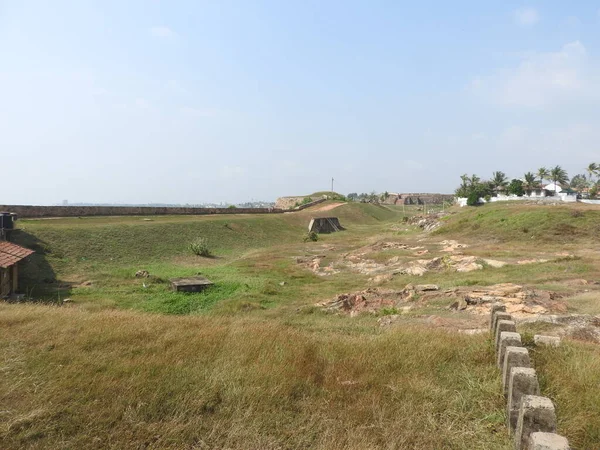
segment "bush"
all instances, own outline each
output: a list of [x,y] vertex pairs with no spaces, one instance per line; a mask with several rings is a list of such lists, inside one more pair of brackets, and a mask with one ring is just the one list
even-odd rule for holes
[[525,194],[522,181],[517,179],[513,179],[510,183],[507,189],[508,193],[513,195],[522,196]]
[[228,209],[235,209],[237,208],[236,205],[230,205],[229,204]]
[[314,242],[318,241],[318,235],[317,233],[313,231],[310,231],[306,233],[303,239],[304,243],[305,242],[311,241]]
[[472,191],[467,198],[467,205],[470,206],[478,206],[479,204],[479,200],[480,196],[478,191]]
[[208,257],[212,255],[207,238],[201,238],[194,240],[190,245],[190,249],[195,255],[199,256]]

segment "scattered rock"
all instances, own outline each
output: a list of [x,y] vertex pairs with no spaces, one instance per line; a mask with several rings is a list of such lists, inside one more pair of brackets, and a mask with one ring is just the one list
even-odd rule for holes
[[284,286],[287,284],[285,283],[287,282],[283,281],[279,283],[280,286]]
[[383,275],[378,275],[369,279],[370,282],[378,284],[381,283],[389,281],[393,278],[393,275],[391,274],[381,274]]
[[148,271],[144,270],[139,270],[135,273],[135,277],[138,278],[146,278],[150,277],[150,273]]
[[[427,284],[423,285],[418,285],[414,286],[414,290],[421,292],[433,291],[437,291],[439,290],[439,286],[434,284]],[[407,285],[406,289],[412,285]]]
[[467,248],[469,246],[465,244],[461,244],[454,240],[445,240],[441,242],[438,244],[444,246],[444,248],[440,251],[447,252],[454,252],[459,249]]
[[545,263],[549,261],[550,260],[544,259],[526,259],[524,260],[520,260],[515,264],[521,265],[539,263]]
[[73,300],[69,298],[65,298],[64,300],[63,298],[63,303],[71,303],[72,301]]

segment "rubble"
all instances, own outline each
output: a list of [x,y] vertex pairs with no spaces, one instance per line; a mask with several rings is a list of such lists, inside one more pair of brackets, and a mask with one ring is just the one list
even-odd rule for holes
[[397,308],[404,311],[410,310],[413,306],[405,304],[414,299],[418,294],[435,292],[439,290],[439,286],[430,284],[426,285],[416,285],[408,284],[403,290],[396,290],[376,288],[371,288],[358,292],[341,294],[330,300],[318,303],[315,306],[319,307],[329,312],[335,312],[348,313],[352,316],[360,312],[376,313],[385,308]]
[[415,225],[427,232],[433,231],[441,226],[441,222],[440,219],[449,213],[436,213],[438,214],[421,215],[417,215],[409,218],[408,223],[412,225]]

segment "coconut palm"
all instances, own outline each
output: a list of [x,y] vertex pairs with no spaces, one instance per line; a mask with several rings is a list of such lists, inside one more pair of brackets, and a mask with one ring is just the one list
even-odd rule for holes
[[574,176],[571,180],[570,184],[571,188],[579,192],[581,192],[585,189],[590,186],[591,182],[591,181],[588,180],[584,174],[579,174]]
[[500,171],[496,172],[493,172],[493,176],[491,180],[490,179],[490,184],[495,192],[498,193],[499,191],[503,191],[509,183],[505,173]]
[[531,195],[532,190],[536,188],[537,188],[538,184],[537,182],[536,175],[531,172],[528,172],[524,174],[523,183],[523,187],[526,191],[528,195]]
[[557,191],[558,184],[562,185],[567,184],[569,180],[567,172],[561,167],[557,165],[549,171],[549,175],[550,179],[554,182],[555,186],[555,194]]
[[537,176],[540,180],[540,184],[543,184],[544,179],[548,179],[549,175],[549,174],[548,170],[544,167],[540,167],[537,172]]
[[590,163],[586,169],[587,172],[589,177],[590,181],[592,180],[593,176],[599,176],[600,174],[600,165],[596,163]]

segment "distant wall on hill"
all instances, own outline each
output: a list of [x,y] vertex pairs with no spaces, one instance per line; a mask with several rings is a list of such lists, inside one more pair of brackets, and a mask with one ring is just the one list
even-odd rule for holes
[[[318,196],[294,196],[292,197],[282,197],[277,199],[275,204],[275,208],[285,210],[301,210],[320,203],[325,202],[326,198]],[[303,204],[302,203],[306,197],[311,197],[313,201],[309,203]]]
[[6,211],[15,213],[21,218],[67,217],[100,216],[134,216],[171,215],[202,215],[225,214],[261,214],[282,213],[283,211],[277,208],[207,208],[185,207],[154,207],[114,206],[44,206],[22,205],[0,205],[0,211]]
[[385,204],[399,205],[403,204],[408,205],[437,204],[441,204],[444,202],[454,202],[454,195],[449,194],[427,193],[393,193],[388,195],[386,199],[382,202]]

